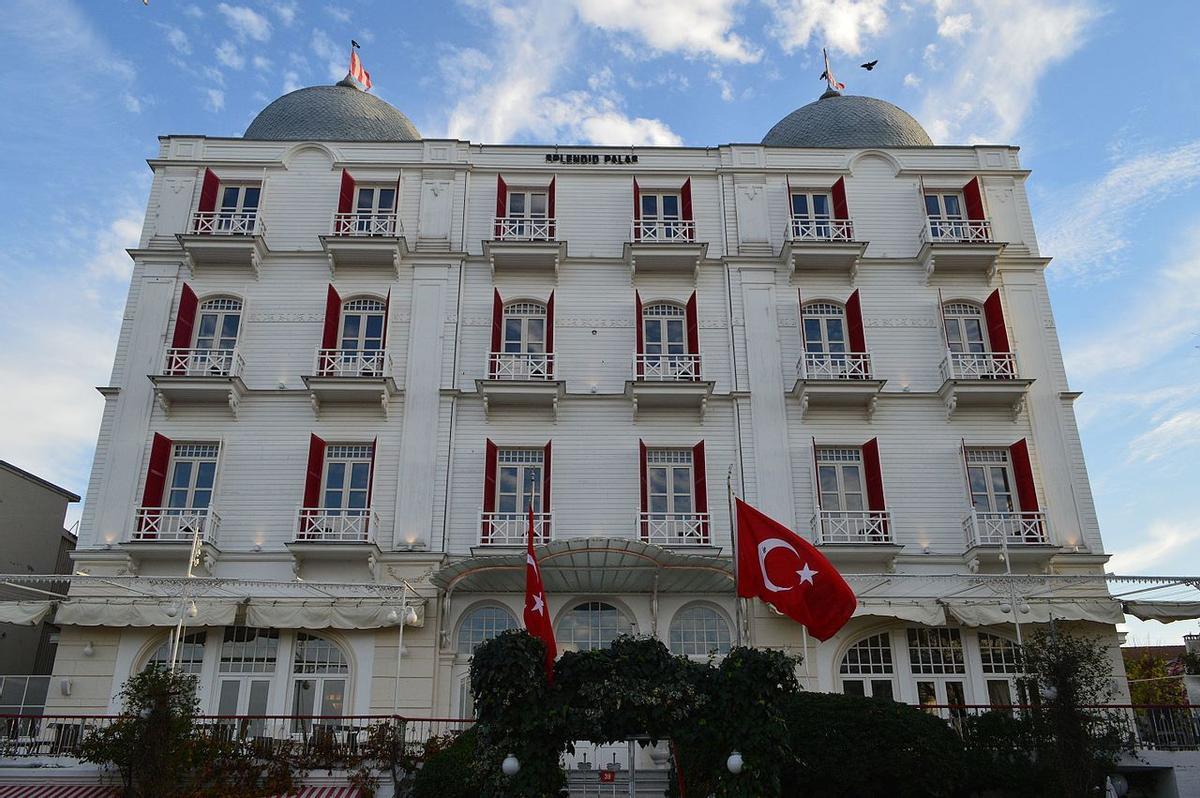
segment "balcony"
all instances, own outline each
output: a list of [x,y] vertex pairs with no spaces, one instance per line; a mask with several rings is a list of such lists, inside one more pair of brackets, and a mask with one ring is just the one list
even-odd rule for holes
[[798,378],[793,389],[793,395],[800,401],[802,417],[812,408],[862,408],[869,419],[876,409],[878,397],[885,381],[873,378],[870,354],[863,352],[829,353],[808,352],[797,363]]
[[488,258],[493,274],[500,270],[548,271],[557,276],[559,267],[566,254],[566,243],[556,240],[556,220],[552,218],[494,217],[494,237],[483,242],[484,255]]
[[558,402],[564,394],[564,383],[554,377],[554,353],[527,353],[491,352],[488,359],[488,378],[476,380],[476,387],[483,400],[485,413],[489,413],[493,407],[518,408],[536,408],[549,409],[557,417]]
[[240,401],[246,390],[242,377],[245,362],[237,349],[188,349],[172,348],[167,350],[161,372],[150,376],[158,403],[168,415],[173,406],[184,404],[202,405],[219,404],[227,405],[236,419]]
[[260,209],[245,211],[198,211],[193,214],[187,233],[177,235],[179,242],[184,251],[186,260],[193,274],[199,269],[211,267],[249,267],[257,280],[260,273],[261,265],[268,252],[265,240],[266,226],[260,215]]
[[134,524],[128,541],[121,545],[135,561],[154,560],[186,560],[196,544],[199,548],[194,554],[198,560],[193,564],[201,566],[210,572],[218,554],[217,539],[221,518],[214,508],[184,508],[140,507],[135,510]]
[[859,510],[855,511],[820,510],[813,516],[812,525],[818,544],[831,559],[841,563],[866,563],[889,566],[902,547],[896,544],[891,531],[890,511]]
[[322,407],[328,405],[342,405],[379,406],[386,418],[390,398],[398,392],[391,370],[390,356],[383,350],[319,349],[317,353],[314,374],[302,377],[309,391],[314,413],[319,417]]
[[633,402],[635,419],[640,409],[697,410],[702,419],[714,382],[702,380],[702,360],[699,354],[662,355],[658,354],[635,354],[633,360],[633,376],[626,384],[626,395]]
[[708,243],[697,243],[694,220],[634,220],[631,227],[630,240],[624,244],[623,255],[632,275],[643,274],[689,274],[694,280],[707,253]]
[[852,284],[855,280],[859,262],[867,246],[865,242],[855,240],[853,221],[849,219],[834,219],[827,216],[791,216],[788,227],[787,237],[780,256],[783,263],[788,266],[790,277],[798,272],[817,271],[842,273],[847,274]]
[[1020,512],[1016,511],[998,512],[982,512],[972,509],[963,519],[962,526],[966,541],[968,556],[977,556],[982,548],[994,553],[998,549],[1007,556],[1012,563],[1047,561],[1057,550],[1050,541],[1044,511]]
[[1007,245],[993,241],[990,220],[975,220],[953,217],[927,218],[921,232],[921,247],[917,258],[924,266],[927,280],[937,271],[981,274],[990,279],[994,276],[999,256]]
[[[527,546],[529,517],[526,513],[507,513],[485,512],[480,514],[480,529],[479,546],[490,549],[507,547],[516,548],[523,548]],[[552,513],[534,513],[534,545],[544,545],[552,540]]]
[[639,538],[642,542],[669,548],[682,547],[707,547],[712,545],[710,537],[710,518],[708,513],[665,513],[645,512],[639,514]]
[[398,279],[400,263],[407,251],[402,226],[395,212],[363,211],[333,214],[329,234],[319,236],[329,261],[331,277],[340,269],[391,268]]
[[1017,420],[1024,405],[1029,386],[1034,382],[1030,379],[1019,379],[1015,354],[998,352],[948,352],[939,367],[943,383],[938,393],[946,404],[948,417],[952,417],[957,409],[968,407],[977,408],[1000,407],[1010,409],[1013,421]]
[[373,508],[336,508],[302,507],[297,510],[293,541],[285,545],[293,557],[292,570],[298,578],[306,561],[319,561],[333,563],[359,559],[363,560],[371,577],[377,577],[380,552],[375,541],[381,518]]

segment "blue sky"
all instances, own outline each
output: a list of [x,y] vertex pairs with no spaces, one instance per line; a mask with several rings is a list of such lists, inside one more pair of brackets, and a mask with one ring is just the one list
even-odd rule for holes
[[[151,177],[144,160],[155,153],[159,133],[238,135],[263,104],[291,88],[335,81],[345,73],[348,40],[358,39],[377,94],[405,111],[425,135],[503,142],[699,145],[755,141],[781,116],[819,95],[820,48],[827,45],[846,90],[888,99],[915,114],[938,143],[998,142],[1020,144],[1043,251],[1054,257],[1049,278],[1072,387],[1085,393],[1077,405],[1090,472],[1113,571],[1200,576],[1200,285],[1200,52],[1194,45],[1200,4],[1181,2],[918,0],[463,0],[422,4],[381,0],[232,0],[221,2],[11,0],[0,15],[0,47],[9,54],[0,79],[0,369],[0,457],[83,493],[102,405],[92,386],[107,384],[131,265],[123,249],[136,241]],[[1197,624],[1134,626],[1138,642],[1170,641]],[[880,66],[869,74],[856,65],[874,58]]]

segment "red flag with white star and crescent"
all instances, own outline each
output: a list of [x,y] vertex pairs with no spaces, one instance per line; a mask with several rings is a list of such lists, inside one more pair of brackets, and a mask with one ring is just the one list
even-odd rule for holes
[[857,604],[857,598],[843,577],[817,548],[784,526],[737,498],[736,503],[737,531],[737,574],[738,596],[744,598],[759,598],[790,618],[804,625],[813,636],[822,641],[833,637],[852,616]]
[[534,550],[534,516],[532,506],[529,511],[526,580],[526,590],[524,612],[524,622],[526,630],[534,636],[542,640],[546,649],[546,659],[545,664],[548,681],[553,682],[554,663],[557,655],[557,649],[549,614],[541,572]]

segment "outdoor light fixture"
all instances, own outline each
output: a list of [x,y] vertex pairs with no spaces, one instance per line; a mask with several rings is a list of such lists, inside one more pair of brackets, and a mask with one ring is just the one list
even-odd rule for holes
[[194,618],[198,616],[198,608],[196,603],[193,599],[190,604],[188,611],[188,617]]
[[415,607],[411,606],[408,606],[405,613],[404,620],[405,624],[415,626],[418,621],[418,616]]
[[93,644],[91,641],[87,641],[84,646],[82,652],[83,656],[87,657],[91,657],[95,654]]
[[390,624],[395,625],[399,620],[399,613],[394,609],[388,613],[386,617],[386,621]]
[[505,758],[502,763],[501,768],[504,775],[510,777],[514,776],[520,771],[520,763],[516,756],[510,753]]
[[164,611],[167,616],[173,618],[177,615],[178,611],[177,607],[173,605],[167,607]]
[[742,756],[738,751],[733,751],[727,759],[727,767],[730,773],[734,775],[738,775],[743,771],[744,763]]

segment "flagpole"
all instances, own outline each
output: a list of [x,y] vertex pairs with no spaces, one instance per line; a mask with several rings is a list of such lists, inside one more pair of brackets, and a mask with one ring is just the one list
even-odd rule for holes
[[728,505],[731,527],[731,547],[733,564],[735,609],[735,644],[740,647],[743,643],[742,616],[742,603],[738,589],[737,525],[732,484],[734,466],[730,464],[727,474],[727,485]]

